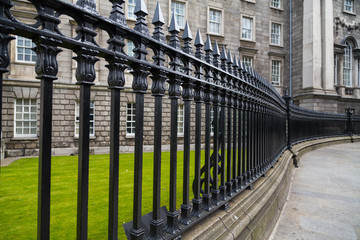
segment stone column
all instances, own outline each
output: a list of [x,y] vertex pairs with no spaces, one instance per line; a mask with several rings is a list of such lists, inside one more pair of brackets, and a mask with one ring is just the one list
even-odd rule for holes
[[333,1],[325,0],[321,0],[321,20],[322,26],[321,30],[322,44],[322,86],[325,91],[334,91],[334,48],[333,25]]
[[303,33],[303,88],[310,88],[321,89],[322,85],[322,52],[321,17],[321,0],[304,0]]

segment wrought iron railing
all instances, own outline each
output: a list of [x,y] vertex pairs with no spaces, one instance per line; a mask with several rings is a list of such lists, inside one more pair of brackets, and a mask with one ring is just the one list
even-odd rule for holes
[[[209,35],[204,44],[199,30],[192,47],[192,35],[187,23],[182,37],[184,44],[180,46],[179,29],[173,16],[168,30],[171,36],[167,44],[162,26],[165,22],[158,4],[152,22],[156,30],[150,35],[145,19],[147,11],[143,0],[137,0],[135,11],[137,19],[133,30],[127,26],[123,10],[124,0],[110,0],[112,7],[111,15],[107,18],[98,14],[93,0],[78,0],[76,4],[61,0],[30,0],[37,10],[37,24],[28,25],[16,20],[10,10],[13,5],[11,0],[0,0],[0,70],[1,82],[9,64],[8,44],[15,35],[31,38],[36,44],[37,59],[35,69],[37,76],[41,83],[39,157],[38,239],[49,239],[50,205],[50,184],[53,82],[57,79],[58,68],[57,57],[62,48],[72,50],[77,56],[76,80],[80,88],[80,113],[77,226],[77,239],[87,239],[88,205],[90,95],[95,76],[95,63],[101,58],[105,59],[109,70],[108,83],[111,92],[110,163],[109,223],[108,232],[109,239],[117,239],[118,232],[119,126],[120,93],[125,87],[124,69],[131,67],[133,76],[132,88],[136,98],[136,122],[135,139],[133,220],[127,232],[130,239],[173,239],[217,209],[226,206],[229,200],[248,187],[271,167],[286,148],[298,141],[318,137],[345,134],[347,117],[343,115],[324,114],[299,108],[284,100],[269,83],[252,69],[246,66],[224,49],[220,54],[217,42],[212,46]],[[143,223],[142,202],[144,97],[150,91],[155,103],[154,135],[153,210],[149,221]],[[170,186],[168,210],[160,207],[162,105],[165,94],[171,100],[170,173]],[[183,200],[180,211],[176,208],[177,176],[177,110],[180,97],[184,102],[184,149]],[[191,105],[195,105],[195,179],[193,183],[194,199],[190,200],[190,165]],[[65,15],[74,19],[78,25],[76,39],[62,35],[58,28],[60,15]],[[110,37],[107,48],[99,46],[94,39],[99,29],[107,32]],[[135,42],[135,57],[124,54],[125,38]],[[203,119],[205,123],[205,165],[201,165],[201,150]],[[214,109],[213,136],[210,131],[211,105]],[[147,49],[154,51],[153,62],[146,61]],[[166,56],[170,57],[169,68],[165,67]],[[151,90],[148,89],[149,75],[151,79]],[[352,130],[359,129],[357,122]],[[205,118],[201,117],[205,107]],[[170,86],[166,90],[165,81]]]

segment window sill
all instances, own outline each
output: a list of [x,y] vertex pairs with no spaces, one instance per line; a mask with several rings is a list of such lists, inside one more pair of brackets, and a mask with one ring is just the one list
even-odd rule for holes
[[128,132],[125,136],[126,139],[134,139],[135,138],[135,134],[128,134]]
[[269,44],[269,46],[273,47],[284,48],[284,46],[282,45],[273,44]]
[[[92,140],[96,139],[96,136],[90,136],[89,139]],[[74,136],[73,139],[75,140],[79,140],[79,136]]]
[[15,60],[14,64],[25,65],[31,66],[35,66],[36,62],[26,61]]
[[254,0],[244,0],[242,1],[247,2],[255,4],[257,2]]
[[351,12],[344,10],[343,9],[343,13],[345,13],[351,15],[356,16],[356,13],[355,12]]
[[179,138],[184,138],[184,134],[183,133],[181,134],[178,133],[177,136]]
[[256,43],[256,41],[251,39],[248,39],[240,38],[240,42],[241,41],[252,43]]
[[208,32],[206,34],[210,35],[211,36],[224,38],[225,37],[224,34],[220,34]]
[[283,8],[278,8],[270,6],[270,9],[281,11],[283,11]]
[[9,139],[12,141],[34,141],[38,140],[38,139],[37,135],[35,138],[35,136],[33,137],[16,137]]

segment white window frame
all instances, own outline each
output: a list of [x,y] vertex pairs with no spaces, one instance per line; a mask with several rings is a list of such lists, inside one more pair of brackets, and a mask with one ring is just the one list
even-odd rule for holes
[[134,53],[133,49],[134,50],[136,46],[135,46],[134,42],[130,40],[126,40],[126,54],[129,56],[133,57],[135,53]]
[[133,11],[135,10],[136,4],[136,0],[132,0],[131,1],[134,1],[130,3],[130,1],[130,0],[129,0],[129,1],[125,1],[126,17],[129,20],[136,21],[136,16],[133,12],[132,15],[131,12],[129,15],[130,10],[129,12],[129,8],[133,8]]
[[127,104],[126,117],[126,136],[135,136],[135,128],[136,118],[135,114],[136,108],[136,104],[132,102],[128,102]]
[[184,135],[184,105],[182,104],[178,104],[177,115],[177,134],[180,136]]
[[[270,45],[281,46],[282,46],[282,30],[283,28],[281,23],[274,22],[270,22]],[[276,30],[272,27],[276,26],[279,27],[278,32],[273,31]],[[279,41],[274,41],[272,40],[276,39]]]
[[[350,13],[354,14],[355,13],[354,9],[355,11],[355,1],[353,0],[344,0],[344,12],[349,13]],[[352,9],[349,10],[347,9],[348,7]],[[350,3],[350,5],[348,4],[346,3]]]
[[350,43],[347,41],[345,41],[345,45],[348,46],[344,49],[343,66],[343,83],[345,87],[352,87],[352,72],[353,68],[352,63],[352,48],[351,43]]
[[[95,135],[95,104],[92,100],[90,103],[90,124],[89,135],[90,137],[94,137]],[[76,101],[75,104],[75,130],[74,135],[75,137],[79,137],[79,130],[80,123],[79,119],[80,115],[80,105],[79,101]]]
[[[255,41],[255,17],[247,15],[242,15],[241,18],[241,40],[251,41]],[[244,25],[244,19],[248,19],[251,20],[251,24],[250,28],[245,28]],[[248,32],[250,31],[250,37],[244,36],[243,32],[244,30]]]
[[334,85],[338,85],[338,58],[337,54],[334,54]]
[[[271,60],[271,84],[274,86],[281,86],[281,66],[282,62],[278,60]],[[278,66],[275,66],[279,69],[274,69],[274,63],[278,64]]]
[[[270,0],[270,7],[276,9],[282,9],[282,0]],[[278,5],[278,6],[275,5],[279,4]]]
[[252,56],[243,55],[242,60],[243,64],[249,66],[251,68],[255,68],[253,67],[254,65],[254,57]]
[[[35,64],[36,62],[36,53],[31,49],[34,48],[36,45],[31,41],[33,40],[24,37],[18,36],[16,38],[16,48],[15,46],[16,52],[16,57],[15,55],[16,62],[22,63],[26,63]],[[30,56],[30,60],[25,60],[25,58],[28,54]],[[25,42],[29,42],[30,40],[30,46],[26,46]],[[23,59],[19,59],[19,54],[23,55]],[[19,41],[23,41],[23,45],[19,45]],[[22,52],[24,53],[20,53],[20,49],[22,49]],[[29,53],[27,54],[24,52],[28,51]],[[31,60],[33,59],[34,56],[35,58],[35,60]]]
[[183,16],[183,23],[181,24],[178,23],[180,22],[177,22],[180,29],[184,29],[187,18],[187,1],[179,0],[169,0],[169,24],[170,26],[172,15],[172,9],[173,3],[175,4],[179,4],[184,6],[184,15],[180,15],[176,13],[175,14],[175,18],[177,21],[177,16]]
[[[218,35],[222,36],[223,34],[223,19],[224,13],[223,15],[223,10],[215,7],[208,7],[208,34],[214,35]],[[219,22],[213,21],[210,19],[211,13],[210,15],[211,11],[217,12],[221,13],[220,14]],[[218,32],[212,31],[211,25],[213,24],[218,24],[219,26],[219,30]]]
[[[35,99],[21,98],[17,98],[16,100],[15,98],[14,111],[14,137],[37,137],[37,100]],[[17,129],[21,129],[21,133],[17,133]],[[24,104],[27,100],[28,104]],[[31,131],[35,129],[35,133]],[[28,133],[23,133],[27,131],[28,129]],[[32,110],[35,108],[34,112]],[[24,125],[28,125],[29,126],[24,126]]]
[[358,61],[358,85],[360,88],[360,59],[358,59],[357,63]]

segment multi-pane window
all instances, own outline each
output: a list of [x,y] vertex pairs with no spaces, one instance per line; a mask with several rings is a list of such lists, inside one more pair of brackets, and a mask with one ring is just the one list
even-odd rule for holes
[[336,54],[334,54],[334,84],[337,85],[338,83],[338,75],[337,77],[338,71],[337,69],[338,65],[338,59]]
[[[89,135],[91,136],[95,136],[94,120],[95,118],[95,107],[94,102],[90,102],[90,124]],[[80,125],[79,117],[80,113],[79,102],[76,102],[75,111],[75,136],[79,136],[79,123]]]
[[36,53],[31,49],[35,47],[35,45],[31,39],[26,38],[18,36],[17,35],[16,48],[17,52],[16,55],[16,59],[17,61],[30,62],[36,62]]
[[210,9],[209,12],[209,33],[217,34],[221,34],[221,20],[222,16],[221,15],[221,11],[213,9]]
[[129,135],[135,134],[135,103],[128,103],[127,106],[126,126],[126,134]]
[[179,27],[183,28],[185,24],[185,3],[182,2],[172,1],[171,6],[171,12],[175,14],[175,18]]
[[278,45],[282,44],[281,43],[280,39],[281,29],[281,25],[276,23],[271,23],[271,44]]
[[184,134],[184,105],[179,104],[178,106],[177,117],[177,133],[180,134]]
[[349,87],[353,86],[352,85],[352,48],[350,43],[349,42],[345,42],[346,48],[344,49],[343,68],[343,76],[344,86]]
[[278,8],[280,8],[280,0],[271,0],[271,7]]
[[354,0],[345,0],[344,3],[344,10],[348,12],[354,12]]
[[15,104],[15,137],[36,137],[37,129],[37,110],[36,99],[16,99]]
[[280,68],[281,64],[280,61],[276,61],[274,59],[271,63],[271,81],[272,85],[277,86],[281,85],[280,84]]
[[251,40],[253,39],[252,35],[253,29],[253,19],[248,17],[243,17],[242,20],[242,38],[247,40]]
[[243,56],[243,61],[244,65],[249,67],[252,68],[253,66],[253,57],[245,56]]
[[133,51],[135,47],[134,41],[133,43],[131,40],[127,40],[127,44],[126,48],[128,50],[126,51],[128,56],[134,56],[134,52]]
[[135,0],[128,0],[128,4],[127,7],[128,5],[127,11],[128,9],[127,14],[128,12],[128,18],[135,19],[136,19],[136,15],[134,13],[135,7],[136,5]]

